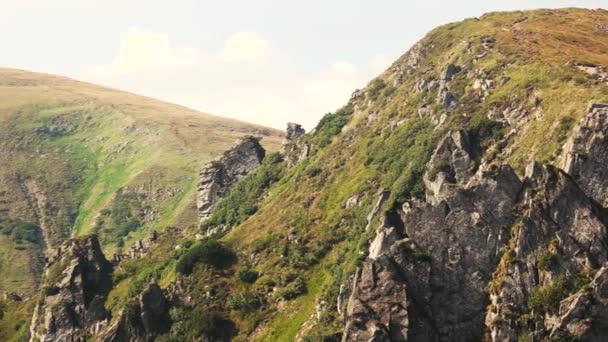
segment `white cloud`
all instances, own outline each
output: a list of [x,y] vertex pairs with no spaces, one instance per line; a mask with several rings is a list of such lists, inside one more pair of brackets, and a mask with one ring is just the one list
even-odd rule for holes
[[325,69],[315,73],[296,73],[287,57],[256,32],[237,32],[228,37],[219,51],[206,51],[174,45],[167,34],[147,31],[140,28],[132,28],[121,35],[120,46],[112,62],[107,65],[95,67],[87,78],[91,81],[192,107],[205,112],[228,116],[247,121],[283,129],[287,121],[299,122],[309,129],[313,128],[324,114],[335,110],[344,105],[355,88],[363,86],[369,73],[367,65],[360,70],[351,62],[342,60],[329,64]]
[[233,34],[226,40],[222,49],[219,54],[220,61],[231,63],[259,63],[266,62],[272,56],[273,50],[272,45],[266,40],[258,34],[254,32],[238,32]]
[[202,53],[196,49],[188,47],[176,47],[172,46],[168,35],[165,33],[146,31],[140,28],[135,27],[122,34],[120,47],[114,60],[109,65],[93,67],[92,74],[97,76],[102,75],[122,75],[135,73],[170,67],[193,65],[201,61]]
[[370,62],[370,67],[371,71],[375,74],[379,74],[385,71],[391,65],[392,61],[392,59],[383,54],[378,54],[374,56],[373,56]]

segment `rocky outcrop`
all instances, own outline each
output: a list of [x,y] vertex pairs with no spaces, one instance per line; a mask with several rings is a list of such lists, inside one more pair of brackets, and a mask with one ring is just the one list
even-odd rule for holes
[[464,131],[454,131],[448,133],[441,139],[430,160],[427,166],[427,171],[423,178],[427,191],[426,193],[427,201],[433,204],[437,204],[443,200],[445,196],[450,195],[450,189],[458,189],[458,185],[464,185],[473,176],[477,169],[478,163],[479,148],[473,144],[468,134]]
[[[157,241],[159,237],[159,233],[156,231],[152,231],[148,237],[144,239],[138,240],[123,254],[113,254],[113,262],[118,263],[124,260],[135,259],[141,258],[145,256],[147,252]],[[171,227],[167,229],[169,234],[172,234],[176,237],[181,235],[181,232],[177,229]]]
[[260,165],[265,155],[265,151],[259,142],[260,138],[248,136],[241,139],[231,148],[224,152],[222,156],[212,162],[201,171],[197,199],[197,206],[200,219],[204,220],[210,217],[212,210],[219,200],[240,180],[249,174]]
[[558,321],[554,324],[550,336],[556,337],[560,334],[566,333],[578,337],[583,341],[604,341],[608,333],[608,264],[605,264],[597,273],[591,283],[573,295],[562,301],[560,305]]
[[[394,329],[408,333],[390,341],[421,340],[438,340],[463,341],[480,339],[484,329],[483,317],[488,300],[485,289],[500,255],[500,248],[508,241],[508,228],[514,220],[512,209],[517,200],[522,184],[511,168],[505,166],[491,174],[478,175],[465,186],[461,186],[441,195],[443,199],[437,204],[416,201],[406,204],[398,214],[392,214],[384,221],[370,250],[370,257],[363,267],[373,271],[378,260],[391,264],[396,275],[390,278],[397,283],[390,286],[402,286],[407,289],[405,296],[399,297],[399,303],[408,313],[399,312],[397,316],[408,319],[383,326],[389,335],[397,333]],[[367,284],[358,280],[354,285],[352,304],[356,302],[360,287],[368,291],[367,298],[381,298],[386,287],[378,283]],[[367,326],[365,315],[346,316],[347,326]],[[344,334],[348,340],[361,341],[351,329]],[[376,302],[367,300],[367,307],[374,307]],[[374,274],[370,279],[378,279],[379,274]]]
[[346,315],[348,319],[342,341],[404,341],[408,333],[407,288],[397,269],[390,258],[386,256],[366,263],[357,273],[354,281],[356,285],[349,301]]
[[[529,168],[524,191],[518,210],[522,213],[513,227],[511,240],[505,248],[503,259],[494,276],[493,282],[489,288],[492,301],[486,320],[490,337],[495,341],[515,340],[526,331],[536,340],[541,340],[553,334],[560,324],[557,315],[561,300],[564,314],[574,299],[563,301],[569,292],[584,284],[589,277],[608,260],[608,238],[606,230],[608,219],[607,211],[588,197],[568,175],[551,166],[538,166]],[[598,302],[597,312],[607,309],[604,305]],[[586,319],[593,318],[586,314]]]
[[[454,132],[442,139],[429,164],[429,171],[439,161],[447,166],[436,173],[443,178],[427,201],[412,200],[397,212],[387,213],[370,245],[369,256],[353,281],[345,317],[344,341],[479,341],[485,337],[494,341],[515,341],[524,332],[530,331],[534,340],[558,336],[597,337],[605,328],[601,320],[605,318],[607,308],[603,271],[594,271],[606,263],[608,254],[607,211],[586,195],[569,176],[554,167],[534,164],[529,167],[525,179],[521,180],[509,166],[489,166],[477,171],[474,160],[477,153],[462,132]],[[595,275],[592,283],[568,297],[553,299],[562,302],[558,312],[538,312],[539,308],[530,309],[530,298],[539,291],[548,291],[559,284],[566,295],[584,281],[583,274]],[[548,251],[556,255],[556,266],[538,266],[541,258],[553,260]],[[427,174],[427,187],[433,183]]]
[[285,137],[287,141],[292,141],[297,139],[302,136],[306,133],[305,131],[300,124],[289,122],[287,125],[286,133]]
[[31,331],[32,339],[38,339],[42,341],[82,341],[99,330],[109,316],[104,307],[105,298],[111,286],[111,266],[103,254],[96,236],[70,240],[60,246],[48,252],[46,270],[46,277],[44,291],[44,298],[37,308],[31,324]]
[[170,326],[170,320],[168,312],[170,306],[169,302],[166,298],[163,290],[156,283],[150,283],[146,289],[139,295],[137,299],[128,304],[122,312],[119,318],[108,330],[103,336],[101,340],[105,342],[119,342],[123,341],[140,342],[148,341],[150,337],[166,332]]
[[453,80],[454,76],[460,72],[462,68],[453,64],[448,64],[445,68],[440,78],[439,85],[439,89],[437,97],[437,102],[442,105],[443,109],[449,112],[453,110],[458,104],[458,99],[450,90],[449,84]]
[[311,150],[311,145],[303,139],[301,139],[306,133],[300,124],[292,123],[288,123],[286,131],[286,139],[282,149],[288,167],[290,168],[309,157]]
[[576,127],[572,136],[563,149],[562,167],[569,174],[575,178],[584,191],[604,206],[608,206],[608,104],[591,104],[588,110],[588,114],[582,119],[580,124]]

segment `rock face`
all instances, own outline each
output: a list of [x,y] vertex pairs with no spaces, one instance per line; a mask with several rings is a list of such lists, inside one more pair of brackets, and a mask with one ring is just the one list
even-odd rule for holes
[[170,305],[162,289],[156,283],[150,283],[137,299],[128,304],[122,312],[119,318],[115,324],[111,326],[101,339],[105,342],[119,342],[123,341],[140,342],[148,341],[150,336],[154,336],[166,332],[170,326],[170,320],[168,313]]
[[104,307],[105,298],[111,286],[111,266],[102,253],[97,237],[93,237],[71,240],[57,248],[50,251],[47,258],[47,276],[44,293],[44,299],[36,309],[36,313],[32,321],[31,332],[32,338],[37,338],[41,341],[84,341],[88,335],[94,333],[102,325],[109,316]]
[[[478,167],[480,153],[464,132],[452,132],[441,140],[431,159],[424,179],[427,186],[427,201],[413,200],[398,211],[386,213],[371,245],[368,258],[352,282],[345,318],[344,341],[479,341],[485,338],[495,341],[515,341],[527,331],[534,340],[573,335],[599,341],[606,328],[604,324],[607,312],[605,267],[598,271],[608,260],[607,211],[580,189],[573,178],[551,166],[531,164],[524,179],[520,179],[509,165]],[[542,304],[533,304],[534,293],[552,293],[555,308],[549,309]],[[592,282],[567,298],[567,294],[591,277]],[[568,290],[557,291],[557,286],[563,286]]]
[[241,139],[231,148],[224,152],[222,156],[212,162],[201,171],[197,199],[197,205],[200,219],[204,220],[210,217],[213,208],[221,198],[227,194],[231,187],[258,167],[261,163],[265,155],[265,151],[259,142],[260,139],[252,136],[248,136]]
[[[512,229],[512,236],[501,263],[496,272],[494,282],[490,289],[492,304],[486,318],[490,337],[495,341],[514,340],[528,330],[535,341],[557,334],[560,329],[557,316],[561,301],[565,315],[571,305],[565,295],[585,283],[590,276],[602,274],[595,271],[606,264],[608,251],[607,231],[608,218],[607,211],[587,196],[568,175],[552,167],[535,167],[529,169],[524,191],[519,204],[525,210]],[[594,310],[600,312],[607,309],[600,301]],[[581,315],[588,319],[592,319],[591,311]],[[571,334],[576,332],[559,331],[560,334]]]
[[571,138],[566,144],[564,148],[564,156],[562,160],[563,168],[566,172],[574,177],[585,191],[598,202],[607,205],[608,195],[608,104],[593,104],[588,108],[588,113],[582,120],[579,126],[576,127]]

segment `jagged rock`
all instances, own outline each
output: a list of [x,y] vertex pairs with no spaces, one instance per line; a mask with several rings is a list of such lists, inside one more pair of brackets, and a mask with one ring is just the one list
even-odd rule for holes
[[[497,285],[491,290],[492,309],[488,313],[486,319],[492,341],[516,340],[522,329],[517,320],[518,317],[530,313],[528,302],[529,295],[542,286],[549,286],[562,277],[567,280],[574,275],[586,270],[596,269],[602,266],[608,259],[608,243],[606,229],[608,222],[608,216],[605,210],[585,194],[569,176],[554,167],[539,165],[527,168],[530,178],[526,179],[518,208],[524,215],[515,226],[511,244],[510,261],[499,268],[495,276]],[[531,317],[531,325],[536,327],[534,334],[538,341],[548,337],[557,318],[544,317],[537,314]],[[555,265],[548,269],[538,269],[537,258],[541,253],[551,250],[559,256],[559,265]]]
[[608,69],[594,64],[588,63],[574,63],[574,66],[579,70],[587,74],[593,78],[602,82],[608,83]]
[[136,300],[129,303],[121,313],[119,318],[104,334],[101,340],[105,342],[119,342],[123,341],[140,342],[148,341],[150,337],[166,332],[168,330],[170,322],[168,314],[169,306],[169,302],[166,298],[162,289],[156,283],[150,283],[146,289],[140,294]]
[[445,69],[441,76],[441,79],[447,81],[451,81],[455,75],[459,73],[462,69],[461,67],[453,64],[448,64]]
[[260,138],[248,136],[241,139],[231,148],[224,152],[222,156],[212,162],[201,171],[197,199],[197,205],[200,219],[204,220],[210,217],[213,208],[218,201],[240,180],[259,167],[265,155],[265,151],[259,142]]
[[607,206],[608,197],[608,104],[593,104],[589,107],[587,116],[582,119],[580,124],[576,127],[572,136],[563,149],[562,168],[569,174],[575,178],[586,193],[600,203]]
[[[408,305],[401,301],[405,309],[392,318],[392,327],[410,327],[406,329],[396,329],[405,333],[404,338],[413,341],[458,341],[479,340],[483,334],[485,310],[488,300],[485,288],[499,258],[501,247],[508,241],[508,228],[514,220],[512,209],[516,202],[522,184],[510,167],[503,167],[490,174],[478,174],[465,185],[455,185],[455,189],[446,194],[444,199],[436,205],[420,202],[406,203],[399,216],[391,215],[390,225],[396,227],[390,236],[377,245],[386,245],[394,240],[390,247],[383,246],[375,260],[370,258],[363,266],[373,270],[382,259],[382,265],[391,264],[391,277],[384,276],[394,282],[389,285],[368,285],[359,281],[359,286],[367,292],[354,291],[351,303],[357,307],[357,298],[364,292],[365,307],[390,307],[385,301],[385,289],[398,287],[405,292]],[[346,319],[348,328],[358,327],[358,333],[349,333],[349,340],[364,341],[360,336],[369,337],[371,329],[378,326],[375,312],[364,314],[351,310]]]
[[566,331],[570,334],[578,337],[583,341],[604,341],[608,333],[608,264],[602,267],[597,273],[589,286],[584,288],[561,302],[559,313],[559,319],[555,324],[550,336],[555,336],[561,332]]
[[147,335],[162,333],[168,329],[168,303],[162,290],[157,284],[151,283],[146,290],[144,290],[140,296],[139,301],[142,325]]
[[[302,139],[299,139],[305,135],[305,130],[298,124],[292,123],[288,123],[285,143],[282,148],[283,155],[287,163],[288,168],[290,168],[309,157],[311,149],[311,145]],[[359,91],[354,93],[351,101],[362,96],[363,92]]]
[[70,341],[85,340],[102,323],[109,317],[103,305],[108,292],[111,286],[111,266],[103,254],[98,239],[94,236],[85,238],[69,240],[49,253],[51,257],[47,263],[46,270],[53,269],[54,275],[59,267],[59,278],[51,279],[46,279],[44,299],[35,310],[39,313],[32,321],[31,328],[32,336],[42,341]]
[[385,256],[365,263],[362,269],[357,271],[351,297],[348,304],[347,321],[342,341],[388,341],[406,341],[408,332],[407,288],[391,260]]
[[[287,125],[286,133],[285,137],[287,141],[292,141],[297,139],[302,136],[306,133],[305,131],[300,124],[289,122]],[[355,96],[354,93],[353,96]]]
[[390,190],[386,189],[381,189],[378,194],[378,199],[375,205],[370,212],[367,217],[367,223],[365,229],[366,232],[371,226],[373,219],[375,216],[379,211],[381,207],[388,198],[389,198],[390,194]]
[[477,169],[478,164],[479,148],[473,145],[469,136],[465,131],[454,131],[448,133],[441,139],[430,160],[427,166],[427,171],[424,175],[423,180],[427,189],[426,196],[428,201],[433,204],[437,204],[443,200],[448,195],[455,184],[464,184],[473,176]]
[[390,251],[390,247],[398,240],[400,239],[402,232],[403,228],[398,226],[394,224],[396,222],[385,215],[379,228],[377,229],[376,236],[370,245],[369,250],[368,257],[371,259],[376,259],[382,255]]
[[449,112],[450,111],[454,110],[458,103],[458,98],[446,88],[443,88],[439,91],[437,100],[439,104],[441,104],[444,109]]
[[359,203],[359,195],[353,195],[347,199],[344,205],[345,208],[347,209],[351,209],[358,205]]

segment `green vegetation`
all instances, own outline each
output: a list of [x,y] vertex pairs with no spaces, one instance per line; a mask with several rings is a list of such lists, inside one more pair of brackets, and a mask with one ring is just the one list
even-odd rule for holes
[[232,297],[228,301],[228,305],[230,309],[239,311],[243,313],[250,313],[255,311],[262,307],[265,301],[264,296],[257,293],[249,292],[245,292]]
[[483,148],[487,148],[492,144],[499,140],[503,137],[505,129],[502,123],[488,119],[483,116],[476,116],[470,119],[467,125],[467,131],[472,138],[474,143],[479,144]]
[[123,238],[142,227],[142,222],[144,218],[144,212],[152,210],[151,206],[145,203],[144,196],[129,192],[123,189],[119,189],[116,193],[110,207],[102,210],[96,220],[94,231],[100,236],[100,240],[103,245],[115,245],[118,247],[124,247],[124,242]]
[[191,247],[181,256],[176,265],[176,271],[183,274],[190,274],[197,263],[203,263],[216,268],[223,268],[232,264],[236,260],[236,255],[225,244],[213,239],[206,239],[195,244]]
[[234,324],[220,312],[211,308],[204,306],[198,306],[194,307],[184,306],[185,307],[174,308],[170,310],[170,316],[173,323],[168,333],[155,338],[155,342],[170,342],[189,341],[198,338],[203,334],[214,340],[221,341],[229,340],[235,332]]
[[24,222],[20,220],[15,220],[7,218],[0,217],[0,233],[9,237],[14,243],[20,244],[24,242],[28,242],[34,244],[40,244],[41,240],[40,233],[39,234],[40,229],[37,225],[30,223]]
[[[437,142],[450,130],[466,130],[489,163],[511,163],[519,173],[530,160],[554,163],[566,138],[585,111],[588,101],[608,102],[608,87],[571,67],[571,61],[581,59],[601,65],[608,65],[606,40],[586,36],[606,14],[574,10],[529,12],[520,29],[510,29],[523,13],[491,14],[476,20],[442,26],[425,37],[418,58],[412,58],[368,84],[360,100],[324,117],[315,131],[299,140],[310,147],[310,157],[288,168],[278,154],[269,154],[260,168],[240,182],[218,205],[203,229],[225,226],[232,229],[218,238],[192,242],[193,234],[200,234],[193,197],[197,174],[204,162],[233,142],[238,134],[257,128],[212,117],[198,118],[198,113],[112,91],[66,82],[67,91],[51,94],[34,89],[32,95],[42,99],[30,107],[30,99],[21,100],[14,93],[0,94],[2,120],[9,120],[10,130],[0,130],[0,142],[15,139],[14,131],[24,137],[24,153],[17,158],[0,150],[0,158],[13,165],[7,174],[23,173],[52,195],[48,203],[68,203],[57,210],[64,215],[50,223],[53,238],[60,240],[72,233],[100,232],[106,252],[117,251],[150,231],[176,225],[184,235],[159,242],[143,259],[123,261],[113,275],[114,285],[105,305],[115,317],[152,278],[164,287],[184,276],[193,305],[171,309],[171,330],[156,341],[188,341],[203,333],[221,339],[229,336],[241,341],[250,339],[280,341],[329,339],[344,328],[335,304],[341,287],[365,258],[374,229],[365,232],[366,219],[382,187],[391,190],[391,197],[380,209],[381,213],[401,206],[402,202],[425,195],[422,177]],[[554,312],[562,299],[588,282],[590,276],[583,274],[568,278],[562,277],[533,291],[520,324],[525,326],[537,313]],[[459,104],[448,114],[437,102],[437,90],[414,92],[416,81],[436,79],[450,62],[464,68],[449,85]],[[0,234],[0,246],[10,245],[10,254],[0,250],[2,273],[11,262],[26,269],[30,249],[18,250],[10,234]],[[501,290],[512,262],[518,258],[511,242],[504,252],[488,289],[494,295]],[[561,267],[552,246],[535,258],[543,280]],[[494,84],[484,96],[472,85],[478,76]],[[429,172],[431,178],[450,169],[448,163],[437,163]],[[519,121],[512,136],[501,116]],[[493,49],[486,52],[479,37],[491,37]],[[415,261],[429,262],[430,256],[420,252],[411,255]],[[43,178],[27,173],[28,169],[49,170]],[[29,88],[16,76],[9,84],[21,84],[19,94]],[[49,279],[59,279],[60,269],[49,269]],[[0,339],[6,340],[6,323],[0,322]],[[14,266],[6,274],[21,281]],[[327,307],[311,320],[321,302]],[[470,43],[471,52],[465,52],[462,42]],[[529,340],[532,336],[522,333],[520,340]],[[571,30],[563,23],[573,23],[577,29]],[[370,223],[377,227],[379,214]],[[47,160],[62,160],[66,163],[51,163]],[[353,197],[357,204],[345,205]]]
[[280,297],[287,300],[291,300],[296,298],[301,295],[305,294],[307,290],[306,284],[304,282],[301,278],[296,278],[293,282],[286,286],[280,293]]
[[[122,245],[129,246],[153,229],[161,230],[194,212],[191,203],[198,173],[204,164],[246,134],[264,135],[263,144],[271,150],[278,149],[281,139],[278,131],[198,112],[152,99],[55,76],[0,68],[0,179],[0,216],[10,212],[12,223],[2,219],[0,238],[0,292],[9,290],[33,294],[42,273],[37,261],[41,258],[41,244],[54,245],[71,236],[85,235],[97,231],[106,253],[110,255]],[[41,220],[43,227],[35,227],[35,217]],[[95,224],[98,219],[104,221],[102,226]]]
[[391,203],[401,203],[413,197],[422,196],[424,189],[422,178],[426,165],[438,140],[440,132],[435,131],[429,122],[421,120],[411,120],[400,126],[395,132],[378,138],[370,139],[365,152],[367,156],[364,164],[374,168],[378,174],[384,175],[382,186],[391,189]]
[[349,122],[350,117],[352,114],[352,108],[347,106],[334,113],[328,113],[319,121],[312,139],[314,147],[322,148],[328,145],[332,142],[332,138],[340,133],[345,125]]
[[529,295],[528,306],[531,310],[544,313],[555,313],[559,308],[560,301],[567,297],[572,289],[573,289],[572,284],[569,280],[564,277],[561,277],[554,280],[551,284],[537,288],[537,289]]
[[546,271],[550,270],[558,264],[559,260],[557,256],[548,250],[543,250],[537,255],[536,262],[537,267],[541,270]]
[[241,271],[238,273],[238,278],[242,281],[246,283],[252,284],[253,283],[257,280],[259,276],[259,272],[250,269],[246,269]]

